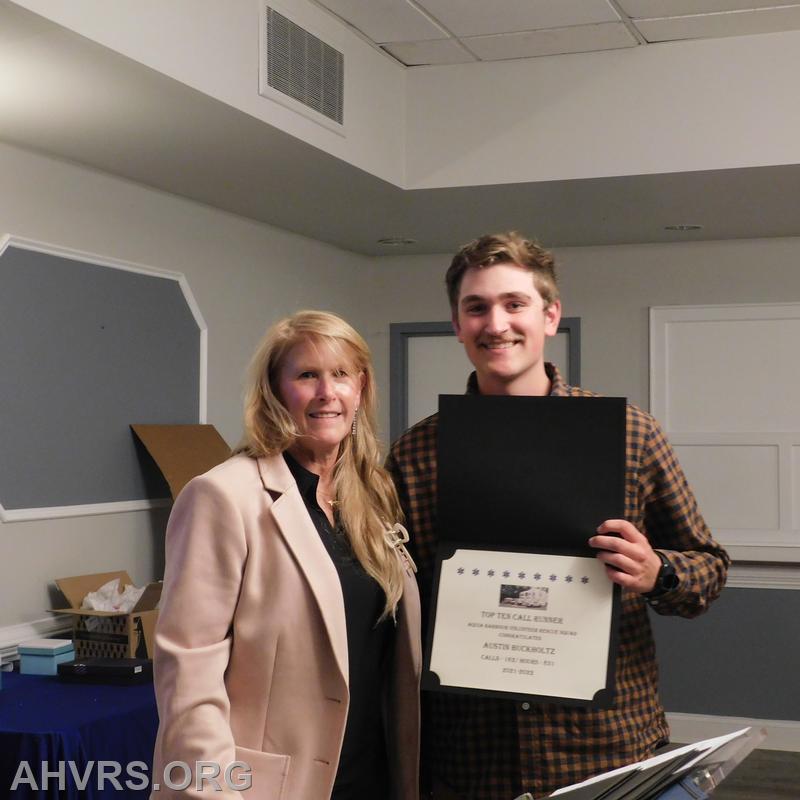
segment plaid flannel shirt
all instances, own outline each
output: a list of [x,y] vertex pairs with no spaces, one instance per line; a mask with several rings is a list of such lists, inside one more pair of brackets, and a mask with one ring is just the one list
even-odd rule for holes
[[[479,696],[432,692],[424,694],[422,751],[423,791],[428,790],[433,779],[443,783],[466,800],[510,800],[526,790],[539,798],[555,789],[651,755],[656,746],[668,740],[669,730],[658,694],[655,648],[647,613],[647,602],[641,595],[623,589],[616,673],[616,706],[612,711],[523,702]],[[625,517],[647,536],[653,547],[662,550],[676,569],[680,585],[651,604],[657,613],[693,617],[703,612],[724,586],[729,560],[726,552],[713,540],[671,447],[654,418],[629,403],[626,424]],[[411,550],[419,569],[418,576],[423,606],[423,621],[427,621],[436,546],[437,414],[414,425],[394,443],[386,463],[397,486],[411,540]],[[554,365],[547,364],[552,396],[595,396],[590,392],[566,385]],[[474,372],[470,377],[468,392],[478,392]]]

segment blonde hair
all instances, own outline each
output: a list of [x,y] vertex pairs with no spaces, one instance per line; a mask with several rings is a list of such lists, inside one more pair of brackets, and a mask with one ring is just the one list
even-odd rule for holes
[[357,377],[363,376],[356,434],[347,436],[341,443],[333,474],[333,487],[339,516],[354,554],[364,569],[384,590],[386,602],[382,618],[394,614],[403,590],[403,569],[397,555],[384,538],[384,532],[403,517],[393,481],[381,465],[380,448],[376,433],[376,386],[369,348],[363,338],[343,319],[330,312],[303,310],[283,319],[269,328],[251,360],[245,394],[244,411],[244,437],[234,452],[256,457],[278,455],[293,445],[300,435],[295,422],[281,400],[278,389],[279,374],[288,353],[296,344],[309,341],[341,353],[351,364]]

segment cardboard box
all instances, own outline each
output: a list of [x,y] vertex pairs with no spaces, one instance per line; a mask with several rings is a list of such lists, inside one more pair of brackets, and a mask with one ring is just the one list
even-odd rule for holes
[[153,459],[168,483],[173,500],[177,497],[183,487],[194,477],[202,474],[229,458],[232,450],[213,426],[208,424],[174,425],[153,425],[135,424],[130,427]]
[[70,608],[54,609],[54,613],[73,614],[73,634],[75,658],[101,657],[122,658],[152,658],[155,626],[158,614],[156,607],[161,595],[162,583],[152,583],[148,585],[133,610],[128,614],[106,611],[85,610],[80,607],[85,596],[118,577],[122,586],[134,583],[126,571],[120,571],[57,579],[56,584],[70,604]]

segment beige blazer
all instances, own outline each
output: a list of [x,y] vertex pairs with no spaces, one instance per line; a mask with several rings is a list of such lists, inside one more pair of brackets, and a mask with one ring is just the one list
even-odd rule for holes
[[[255,459],[238,455],[190,482],[178,497],[168,523],[164,588],[155,639],[155,685],[160,721],[150,782],[162,785],[152,797],[208,797],[253,800],[319,800],[330,798],[343,739],[349,701],[347,640],[343,600],[338,574],[306,509],[295,482],[282,457]],[[403,598],[398,609],[395,654],[384,708],[395,799],[418,799],[419,677],[421,668],[419,599],[414,575],[407,568]],[[238,760],[251,768],[252,787],[241,793],[233,787],[246,777],[235,768],[226,782],[225,769]],[[218,792],[208,780],[197,792],[199,771],[209,777],[215,766],[196,768],[196,761],[219,765]],[[180,786],[191,773],[192,783],[185,791],[164,786],[164,766],[175,760],[189,766],[172,767],[170,783]]]

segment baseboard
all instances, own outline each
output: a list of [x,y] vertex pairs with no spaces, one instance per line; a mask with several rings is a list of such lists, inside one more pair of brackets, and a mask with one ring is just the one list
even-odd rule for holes
[[767,736],[758,749],[800,752],[800,721],[788,720],[771,720],[735,717],[702,715],[683,713],[666,713],[671,730],[671,741],[678,743],[689,743],[719,736],[749,726],[763,728],[767,731]]
[[71,634],[72,626],[72,619],[68,616],[55,615],[30,622],[8,626],[0,627],[0,658],[3,663],[18,659],[18,644],[31,639],[52,637],[61,634]]

